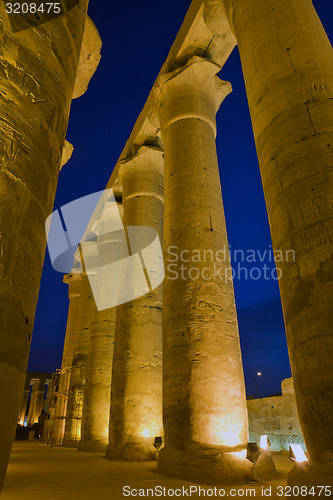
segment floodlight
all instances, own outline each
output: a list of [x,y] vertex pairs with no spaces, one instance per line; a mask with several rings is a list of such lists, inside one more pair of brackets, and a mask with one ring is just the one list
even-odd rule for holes
[[270,446],[271,443],[267,435],[263,435],[261,436],[260,437],[260,449],[267,450]]
[[290,444],[289,451],[289,458],[294,461],[302,463],[308,461],[308,459],[303,450],[300,444]]

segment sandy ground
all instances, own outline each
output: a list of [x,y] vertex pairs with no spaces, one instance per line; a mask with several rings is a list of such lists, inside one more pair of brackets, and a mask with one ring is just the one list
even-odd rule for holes
[[[15,442],[3,489],[0,500],[48,500],[52,499],[67,500],[103,500],[110,499],[115,500],[127,498],[177,498],[219,498],[223,497],[244,498],[271,498],[276,499],[284,496],[281,486],[286,486],[286,475],[293,465],[286,456],[277,455],[273,456],[277,471],[277,475],[274,480],[255,483],[240,484],[229,486],[218,485],[206,486],[202,486],[199,493],[199,485],[161,475],[156,473],[156,462],[144,463],[132,463],[106,460],[101,453],[84,453],[71,449],[52,447],[47,447],[37,441],[33,442]],[[262,494],[263,488],[266,494]]]

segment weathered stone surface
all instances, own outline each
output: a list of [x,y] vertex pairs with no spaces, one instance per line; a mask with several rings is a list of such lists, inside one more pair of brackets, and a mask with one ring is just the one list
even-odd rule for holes
[[[79,446],[79,451],[106,451],[108,443],[111,390],[111,381],[113,357],[113,352],[117,307],[111,307],[99,310],[93,305],[93,310],[88,353],[87,374],[84,395],[81,434],[81,439]],[[113,262],[119,261],[122,238],[122,230],[115,230],[118,220],[114,221],[115,213],[114,209],[115,201],[105,204],[102,214],[95,220],[94,226],[97,237],[98,259],[98,266],[104,267]],[[103,294],[104,302],[115,293],[116,284],[111,280],[108,272],[103,272],[100,277],[98,284],[98,293]],[[122,213],[121,204],[117,209]]]
[[270,449],[280,451],[289,451],[289,445],[293,443],[303,445],[305,447],[298,415],[293,385],[292,378],[283,380],[281,384],[282,390],[282,396],[277,396],[259,399],[248,400],[247,402],[249,421],[249,441],[260,443],[260,435],[267,435],[271,443]]
[[[307,462],[296,463],[292,470],[288,473],[287,481],[289,486],[306,486],[309,490],[313,487],[315,487],[314,494],[309,495],[307,498],[321,498],[321,492],[324,491],[326,496],[331,496],[330,492],[325,486],[333,488],[333,475],[331,466],[326,466],[315,464],[311,464]],[[321,489],[317,489],[318,485]]]
[[[188,63],[171,74],[162,75],[156,94],[165,153],[165,189],[164,250],[166,269],[163,305],[163,411],[165,446],[159,453],[158,468],[160,472],[195,480],[207,480],[222,481],[227,477],[246,477],[248,470],[245,460],[226,452],[238,451],[246,446],[248,438],[246,399],[233,286],[232,281],[225,277],[230,268],[227,238],[215,144],[216,127],[215,114],[221,102],[231,91],[230,83],[219,80],[216,74],[219,70],[218,65],[195,56]],[[206,249],[214,254],[222,248],[226,248],[226,259],[218,264],[224,275],[214,276],[215,260],[195,263],[200,273],[197,279],[183,278],[180,273],[173,279],[168,267],[168,249],[173,246],[179,252]],[[198,457],[193,461],[193,452]]]
[[[157,435],[162,437],[162,285],[142,297],[118,306],[114,350],[114,357],[112,374],[109,446],[107,452],[108,457],[122,457],[128,460],[151,460],[149,449]],[[135,156],[123,162],[120,168],[120,181],[123,191],[123,221],[125,226],[145,226],[155,228],[162,241],[163,199],[163,151],[158,148],[142,146]],[[128,288],[133,285],[129,281]]]
[[62,154],[60,166],[60,169],[69,161],[72,155],[74,148],[72,144],[70,144],[66,139],[65,142]]
[[35,379],[33,380],[29,410],[27,420],[27,426],[32,427],[36,423],[38,423],[38,417],[39,417],[43,407],[43,397],[45,390],[45,379],[41,378],[42,379]]
[[253,481],[254,480],[266,480],[272,478],[276,476],[276,471],[274,463],[272,458],[269,452],[261,452],[258,459],[255,464],[251,471]]
[[0,58],[1,77],[0,81],[1,111],[0,131],[1,135],[0,150],[1,163],[0,184],[0,344],[0,488],[5,473],[17,421],[25,378],[36,304],[46,244],[44,222],[52,210],[70,106],[72,97],[84,26],[87,4],[84,0],[65,15],[35,28],[13,33],[5,9],[5,3],[1,3]]
[[333,338],[332,333],[333,315],[332,204],[333,180],[332,171],[333,117],[333,50],[312,3],[306,0],[264,0],[223,0],[239,47],[252,121],[274,249],[295,250],[295,261],[278,263],[283,273],[280,286],[290,360],[300,421],[307,449],[313,463],[333,466]]
[[68,295],[69,299],[69,306],[64,346],[62,360],[61,370],[59,376],[59,382],[57,394],[57,398],[54,415],[52,415],[52,432],[50,438],[52,444],[61,446],[65,428],[65,421],[67,410],[68,395],[70,383],[71,373],[76,336],[76,327],[78,323],[78,319],[82,279],[81,274],[74,268],[72,273],[65,276],[63,281],[69,285]]
[[78,319],[75,328],[75,338],[71,362],[69,387],[67,405],[65,430],[62,443],[65,447],[76,447],[81,438],[81,424],[83,404],[84,390],[86,380],[86,376],[91,322],[94,303],[88,276],[88,272],[95,267],[97,259],[97,246],[95,242],[91,241],[84,242],[85,248],[85,259],[82,265],[84,271],[82,274],[82,280],[80,288],[80,297],[77,316]]

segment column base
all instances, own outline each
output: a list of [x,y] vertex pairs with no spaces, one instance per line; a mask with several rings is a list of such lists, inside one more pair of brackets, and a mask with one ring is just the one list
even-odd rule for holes
[[186,450],[181,450],[165,447],[159,451],[157,470],[159,473],[185,480],[197,483],[210,484],[225,484],[253,480],[253,474],[252,470],[255,466],[250,461],[246,460],[246,449],[241,449],[234,451],[222,451],[218,449],[200,448],[190,448]]
[[260,454],[258,459],[251,470],[252,480],[264,480],[274,478],[276,475],[276,471],[274,462],[269,452],[263,450]]
[[69,448],[77,448],[78,446],[78,441],[76,440],[65,438],[64,438],[61,446]]
[[126,443],[120,447],[114,447],[110,443],[107,449],[106,456],[108,458],[117,460],[122,459],[127,461],[142,462],[156,460],[158,455],[157,449],[153,446],[151,437],[146,439],[148,440],[142,441],[131,441]]
[[[326,466],[322,464],[313,464],[309,462],[305,462],[301,463],[295,463],[293,468],[289,473],[287,479],[287,484],[292,487],[295,486],[305,486],[310,489],[315,486],[315,493],[319,495],[319,489],[316,488],[319,486],[329,486],[333,489],[333,472],[331,466]],[[315,494],[308,497],[311,498],[316,498]],[[323,490],[322,495],[325,494],[325,490]]]
[[107,448],[107,444],[108,443],[103,440],[80,440],[77,447],[78,451],[87,452],[102,452],[102,453],[106,452]]

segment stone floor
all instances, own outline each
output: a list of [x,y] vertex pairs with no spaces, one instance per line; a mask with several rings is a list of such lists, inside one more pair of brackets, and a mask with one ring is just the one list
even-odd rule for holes
[[[52,499],[67,500],[107,500],[114,500],[137,496],[145,497],[139,491],[129,494],[129,489],[122,491],[125,486],[138,490],[157,487],[166,488],[166,492],[158,495],[159,489],[154,497],[170,498],[174,496],[187,497],[191,483],[163,476],[156,473],[156,462],[146,463],[139,463],[117,462],[108,460],[98,453],[84,453],[65,448],[47,447],[37,441],[33,442],[15,442],[3,489],[0,500],[48,500]],[[277,477],[271,482],[241,484],[230,486],[217,486],[218,490],[223,488],[225,497],[242,498],[246,497],[267,498],[281,498],[277,493],[277,486],[286,486],[286,476],[292,465],[286,456],[274,455],[274,459],[277,470]],[[214,499],[214,493],[210,495],[214,486],[204,486],[205,491],[198,492],[192,491],[191,498],[195,499],[210,496]],[[172,491],[168,494],[167,490],[185,488],[185,493],[178,491],[172,496]],[[144,493],[146,497],[153,497],[152,491]],[[264,487],[266,495],[262,497],[262,487]],[[219,495],[217,490],[215,497],[219,498],[224,495]],[[271,493],[267,490],[271,485]]]

